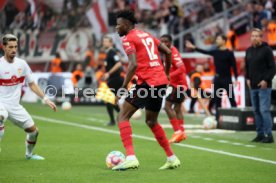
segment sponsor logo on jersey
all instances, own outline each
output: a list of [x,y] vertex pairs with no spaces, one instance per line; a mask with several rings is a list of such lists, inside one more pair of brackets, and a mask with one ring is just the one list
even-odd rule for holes
[[22,69],[20,68],[18,68],[18,74],[21,75],[22,73]]

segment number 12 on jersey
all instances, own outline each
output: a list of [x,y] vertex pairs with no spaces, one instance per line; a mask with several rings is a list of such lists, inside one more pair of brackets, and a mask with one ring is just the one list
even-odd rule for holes
[[148,55],[150,59],[150,60],[154,60],[158,59],[158,55],[154,53],[154,40],[151,38],[149,37],[145,39],[142,39],[142,43],[143,43],[147,51]]

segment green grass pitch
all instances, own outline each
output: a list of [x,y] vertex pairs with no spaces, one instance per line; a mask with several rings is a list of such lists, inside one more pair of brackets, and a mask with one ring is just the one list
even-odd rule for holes
[[[37,183],[51,182],[66,183],[99,182],[108,183],[112,182],[129,183],[137,182],[140,183],[180,183],[184,182],[189,183],[203,183],[208,182],[213,183],[220,182],[227,183],[233,182],[238,183],[257,182],[276,183],[276,144],[267,144],[251,143],[250,140],[255,137],[255,132],[241,132],[209,134],[204,133],[200,133],[195,129],[186,129],[189,131],[187,140],[178,145],[171,145],[174,151],[181,161],[181,167],[175,170],[159,171],[158,168],[164,164],[166,159],[165,153],[153,139],[153,135],[146,126],[143,118],[136,120],[132,120],[132,124],[134,136],[134,147],[138,158],[140,162],[140,168],[137,170],[132,170],[116,172],[112,171],[105,166],[105,158],[108,153],[113,150],[118,150],[125,153],[119,136],[117,127],[107,127],[103,125],[109,120],[104,107],[74,107],[69,111],[62,111],[60,108],[57,113],[52,112],[49,108],[40,104],[23,104],[33,117],[40,131],[39,139],[34,152],[45,157],[46,161],[28,161],[24,159],[25,147],[24,143],[25,137],[25,133],[20,129],[12,124],[7,120],[5,124],[5,135],[1,145],[2,150],[0,154],[0,183],[28,183],[32,182]],[[192,116],[185,116],[185,120],[186,124],[196,125],[201,124],[202,117]],[[159,117],[160,123],[169,125],[166,115],[163,112]],[[166,128],[167,137],[171,137],[172,129]]]

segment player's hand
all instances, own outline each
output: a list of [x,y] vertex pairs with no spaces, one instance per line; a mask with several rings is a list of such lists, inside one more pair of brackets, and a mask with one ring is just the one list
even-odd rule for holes
[[266,89],[267,87],[267,82],[263,80],[257,85],[262,89]]
[[186,41],[185,46],[186,44],[186,48],[193,49],[194,50],[196,48],[195,45],[193,45],[190,41]]
[[105,73],[102,78],[102,80],[106,81],[109,77],[110,76],[109,73]]
[[56,106],[50,99],[46,98],[43,99],[43,100],[45,103],[46,104],[55,112],[57,111],[57,107]]

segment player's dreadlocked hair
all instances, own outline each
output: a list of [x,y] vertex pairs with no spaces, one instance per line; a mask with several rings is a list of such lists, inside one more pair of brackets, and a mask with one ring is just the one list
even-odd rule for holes
[[117,14],[117,18],[123,18],[130,21],[133,25],[137,23],[138,23],[137,20],[134,15],[134,12],[130,10],[121,10],[123,11],[119,11]]

